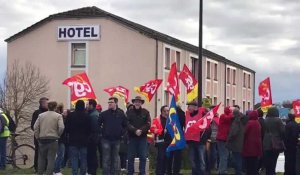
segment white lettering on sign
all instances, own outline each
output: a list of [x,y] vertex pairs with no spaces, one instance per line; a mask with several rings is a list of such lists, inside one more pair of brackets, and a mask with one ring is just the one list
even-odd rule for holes
[[100,26],[98,25],[93,25],[89,26],[58,26],[57,33],[57,37],[59,41],[68,40],[99,40],[100,38]]
[[69,86],[73,87],[74,91],[76,97],[82,97],[86,96],[87,93],[91,93],[91,88],[88,83],[84,82],[83,83],[77,82],[73,81],[75,82],[69,82],[68,85]]

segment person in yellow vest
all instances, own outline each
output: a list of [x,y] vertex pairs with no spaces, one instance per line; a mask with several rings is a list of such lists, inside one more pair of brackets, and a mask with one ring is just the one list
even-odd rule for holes
[[6,147],[7,139],[10,135],[10,131],[8,127],[9,125],[9,119],[5,113],[0,109],[0,114],[4,122],[2,123],[3,127],[3,131],[0,134],[0,171],[3,170],[5,170],[6,164]]

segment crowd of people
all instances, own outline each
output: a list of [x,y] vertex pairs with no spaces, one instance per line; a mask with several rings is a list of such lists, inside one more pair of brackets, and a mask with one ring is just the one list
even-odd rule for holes
[[[142,175],[146,174],[146,162],[148,154],[149,144],[153,143],[157,151],[155,166],[155,174],[160,175],[179,175],[184,154],[182,150],[175,150],[166,155],[166,150],[173,139],[165,128],[169,114],[169,107],[165,105],[161,107],[159,116],[153,118],[152,123],[149,111],[142,107],[144,100],[138,95],[127,107],[126,113],[118,107],[118,98],[112,96],[108,100],[108,109],[103,111],[94,99],[89,99],[87,104],[81,100],[77,101],[73,111],[64,110],[63,105],[53,101],[48,102],[48,98],[40,98],[40,108],[33,113],[31,125],[34,132],[35,156],[34,168],[37,174],[61,175],[61,169],[70,165],[73,175],[97,174],[97,169],[101,167],[104,175],[116,175],[122,172],[131,175],[137,171]],[[275,107],[270,107],[265,115],[261,109],[248,111],[244,115],[240,110],[240,106],[226,107],[221,115],[215,114],[208,129],[197,133],[188,132],[187,128],[200,119],[213,108],[198,107],[197,102],[189,102],[187,106],[187,112],[183,111],[179,105],[175,108],[186,140],[189,160],[193,175],[210,175],[213,169],[221,175],[229,173],[227,167],[232,166],[237,174],[258,175],[263,171],[267,175],[274,175],[277,161],[279,154],[285,152],[285,175],[300,175],[300,167],[295,165],[300,163],[300,126],[295,121],[295,116],[291,112],[285,124],[279,117],[279,110]],[[9,132],[0,133],[1,155],[0,161],[1,169],[5,169],[5,161],[2,146],[9,136]],[[134,170],[135,158],[139,158],[139,170]],[[150,133],[155,137],[152,141],[146,138]],[[3,129],[7,131],[8,127]]]

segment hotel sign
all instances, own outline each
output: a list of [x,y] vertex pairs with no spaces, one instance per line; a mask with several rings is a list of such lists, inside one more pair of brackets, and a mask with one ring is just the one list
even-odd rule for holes
[[98,25],[91,25],[87,26],[58,26],[57,31],[57,37],[58,41],[75,40],[99,40],[100,38],[100,26]]

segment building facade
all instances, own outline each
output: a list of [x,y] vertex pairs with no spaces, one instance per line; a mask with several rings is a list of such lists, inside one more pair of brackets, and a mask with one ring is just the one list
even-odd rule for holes
[[[231,61],[219,55],[204,49],[201,61],[203,66],[202,73],[198,73],[198,47],[153,30],[104,11],[96,7],[86,7],[52,15],[38,22],[5,40],[7,44],[7,68],[9,69],[14,60],[24,62],[28,61],[39,67],[43,75],[49,78],[50,85],[49,98],[70,106],[70,91],[68,87],[62,85],[63,80],[73,75],[85,71],[88,75],[99,102],[105,109],[108,96],[102,89],[114,86],[121,85],[131,90],[130,98],[137,95],[133,90],[133,86],[139,86],[152,79],[163,79],[163,84],[158,90],[157,94],[150,103],[145,104],[153,116],[159,113],[159,107],[170,102],[170,97],[166,91],[168,73],[173,62],[177,62],[178,73],[182,70],[184,63],[188,66],[196,77],[199,75],[203,76],[203,96],[211,98],[213,104],[223,103],[220,111],[227,105],[240,105],[243,111],[253,108],[254,102],[255,71]],[[185,109],[186,99],[186,89],[180,82],[181,98],[180,103]]]

